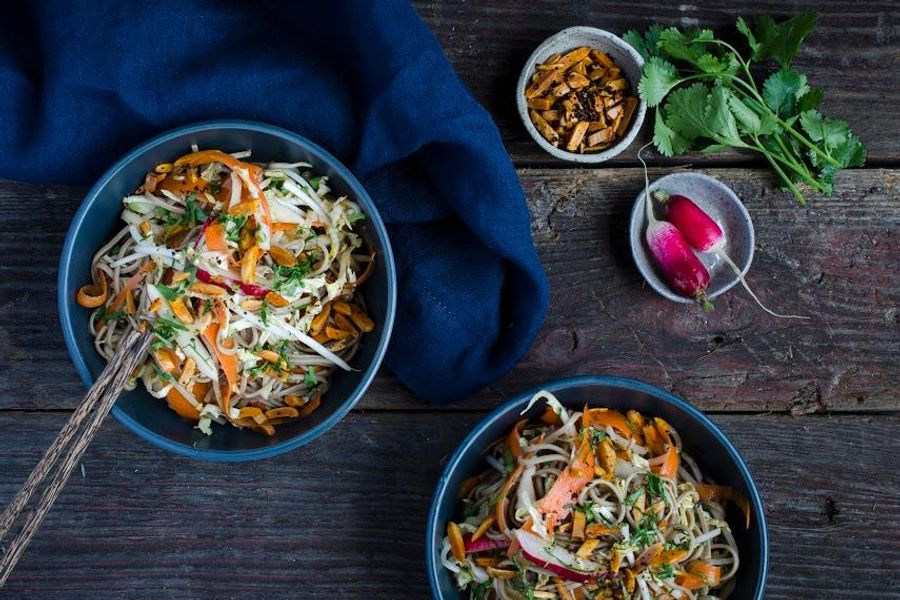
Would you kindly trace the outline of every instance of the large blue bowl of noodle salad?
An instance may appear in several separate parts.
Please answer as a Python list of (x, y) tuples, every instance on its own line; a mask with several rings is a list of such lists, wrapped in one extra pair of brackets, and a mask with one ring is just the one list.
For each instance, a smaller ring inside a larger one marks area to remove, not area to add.
[(336, 370), (320, 407), (307, 417), (280, 425), (273, 437), (234, 427), (216, 427), (213, 435), (207, 435), (169, 409), (165, 401), (152, 398), (141, 386), (122, 394), (111, 411), (117, 420), (144, 440), (181, 455), (212, 461), (242, 461), (272, 457), (314, 440), (336, 424), (356, 404), (371, 383), (385, 355), (394, 320), (396, 301), (395, 267), (385, 226), (366, 190), (347, 168), (322, 148), (294, 132), (262, 123), (234, 119), (190, 124), (162, 134), (133, 149), (109, 169), (90, 190), (72, 220), (60, 258), (58, 280), (58, 309), (66, 345), (76, 368), (86, 385), (91, 385), (106, 363), (96, 351), (88, 323), (90, 312), (75, 303), (76, 291), (89, 281), (93, 254), (121, 228), (122, 197), (132, 194), (155, 165), (168, 162), (190, 151), (192, 146), (229, 152), (251, 150), (253, 162), (309, 162), (314, 172), (328, 177), (328, 183), (335, 194), (348, 196), (359, 205), (366, 217), (360, 225), (377, 258), (374, 273), (359, 289), (376, 330), (363, 336), (359, 349), (350, 361), (351, 371)]

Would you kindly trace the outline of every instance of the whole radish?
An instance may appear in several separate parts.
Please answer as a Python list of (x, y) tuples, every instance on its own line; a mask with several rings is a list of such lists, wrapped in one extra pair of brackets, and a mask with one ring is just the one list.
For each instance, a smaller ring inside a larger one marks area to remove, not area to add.
[(750, 288), (740, 269), (728, 255), (725, 251), (726, 238), (721, 228), (711, 217), (691, 200), (683, 195), (669, 195), (666, 191), (658, 190), (653, 193), (654, 198), (661, 202), (665, 208), (666, 220), (677, 228), (690, 246), (702, 252), (709, 252), (718, 256), (733, 269), (743, 286), (760, 307), (771, 315), (781, 318), (794, 318), (805, 319), (809, 317), (793, 315), (783, 315), (776, 313), (765, 306)]
[[(645, 205), (648, 224), (645, 234), (648, 247), (665, 280), (677, 294), (696, 300), (705, 310), (712, 310), (714, 305), (705, 297), (710, 281), (709, 272), (692, 250), (686, 239), (673, 224), (657, 219), (653, 213), (651, 196), (649, 192), (649, 180), (645, 163), (644, 167), (645, 181)], [(639, 152), (638, 157), (643, 161)]]

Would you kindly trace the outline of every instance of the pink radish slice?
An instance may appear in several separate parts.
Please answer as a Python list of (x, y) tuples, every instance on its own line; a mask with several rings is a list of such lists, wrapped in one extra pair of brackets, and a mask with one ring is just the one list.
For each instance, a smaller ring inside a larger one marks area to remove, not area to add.
[(478, 540), (472, 541), (470, 536), (464, 536), (464, 545), (465, 553), (478, 553), (492, 550), (505, 548), (509, 546), (509, 541), (504, 539), (502, 540), (497, 540), (486, 537), (480, 537)]
[(726, 241), (723, 231), (713, 219), (690, 199), (681, 195), (670, 195), (664, 191), (658, 189), (652, 195), (663, 204), (666, 212), (666, 219), (677, 228), (692, 247), (702, 252), (709, 252), (716, 255), (732, 268), (743, 286), (760, 307), (769, 314), (779, 318), (790, 318), (807, 319), (808, 317), (793, 315), (784, 315), (776, 313), (765, 306), (751, 289), (745, 279), (740, 269), (724, 250)]
[[(599, 572), (600, 565), (594, 561), (580, 559), (572, 553), (565, 549), (552, 544), (533, 534), (517, 529), (514, 533), (521, 547), (523, 557), (537, 566), (545, 569), (568, 580), (581, 583), (587, 583), (596, 580), (605, 574)], [(548, 547), (552, 547), (552, 553), (548, 551)]]
[(241, 289), (244, 294), (259, 298), (263, 298), (268, 294), (269, 290), (265, 287), (254, 284), (246, 283), (237, 279), (233, 278), (215, 277), (208, 272), (202, 269), (197, 269), (197, 279), (203, 282), (219, 286), (229, 291), (233, 291), (232, 286), (236, 285)]

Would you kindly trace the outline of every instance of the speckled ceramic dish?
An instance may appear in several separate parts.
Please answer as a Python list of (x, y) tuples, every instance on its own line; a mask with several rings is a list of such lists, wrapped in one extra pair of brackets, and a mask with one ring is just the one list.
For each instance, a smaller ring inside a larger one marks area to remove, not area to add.
[(640, 79), (644, 61), (640, 54), (630, 45), (614, 34), (594, 27), (577, 26), (566, 29), (552, 36), (539, 45), (526, 62), (519, 78), (516, 90), (516, 99), (518, 112), (528, 132), (541, 147), (556, 158), (579, 163), (598, 163), (606, 161), (622, 152), (633, 142), (643, 123), (646, 112), (646, 103), (640, 100), (627, 133), (618, 143), (601, 152), (586, 154), (573, 153), (554, 146), (541, 136), (529, 117), (525, 96), (526, 86), (537, 65), (542, 63), (554, 53), (564, 54), (569, 51), (582, 46), (588, 46), (604, 52), (621, 68), (635, 93)]
[[(669, 174), (651, 183), (649, 187), (651, 194), (658, 189), (688, 197), (716, 221), (724, 233), (726, 240), (725, 251), (746, 276), (754, 256), (755, 234), (750, 215), (739, 198), (732, 189), (717, 179), (700, 173), (684, 172)], [(636, 200), (632, 210), (630, 224), (630, 241), (633, 258), (639, 270), (649, 285), (660, 294), (670, 300), (681, 303), (693, 303), (693, 299), (676, 294), (662, 278), (647, 247), (645, 236), (647, 221), (645, 210), (645, 193), (642, 189)], [(718, 257), (710, 253), (696, 253), (710, 272), (710, 285), (706, 296), (711, 300), (733, 287), (739, 280), (733, 270)], [(662, 218), (661, 208), (655, 203), (657, 217)]]
[[(626, 378), (607, 376), (584, 376), (552, 382), (521, 394), (498, 408), (476, 425), (447, 461), (433, 497), (426, 528), (426, 565), (433, 598), (440, 600), (462, 600), (468, 597), (458, 590), (451, 573), (441, 565), (440, 550), (448, 521), (457, 518), (459, 509), (457, 493), (462, 482), (485, 468), (484, 451), (487, 446), (506, 435), (513, 426), (535, 392), (542, 388), (551, 392), (566, 406), (579, 411), (586, 403), (622, 410), (634, 409), (647, 415), (659, 416), (668, 422), (680, 433), (684, 445), (693, 455), (704, 474), (717, 483), (733, 487), (750, 500), (752, 517), (749, 529), (745, 527), (743, 517), (735, 506), (728, 506), (727, 517), (737, 544), (740, 557), (740, 566), (736, 576), (736, 588), (729, 600), (760, 600), (764, 597), (768, 560), (768, 537), (763, 502), (749, 469), (732, 441), (703, 413), (684, 400), (658, 387)], [(535, 418), (540, 414), (541, 407), (533, 407), (528, 417)]]

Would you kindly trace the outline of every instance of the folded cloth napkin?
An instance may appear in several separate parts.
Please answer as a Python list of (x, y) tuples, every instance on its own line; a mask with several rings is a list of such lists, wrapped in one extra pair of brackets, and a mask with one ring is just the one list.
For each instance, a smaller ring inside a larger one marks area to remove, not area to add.
[(530, 236), (529, 215), (517, 177), (489, 115), (469, 94), (446, 60), (438, 43), (406, 1), (248, 2), (101, 2), (83, 1), (0, 3), (0, 177), (17, 180), (89, 184), (124, 151), (157, 133), (185, 123), (214, 118), (245, 118), (268, 122), (293, 130), (320, 144), (346, 163), (369, 191), (386, 222), (397, 261), (399, 288), (397, 320), (386, 364), (414, 391), (435, 404), (461, 400), (507, 373), (530, 346), (544, 318), (548, 301), (548, 286)]

